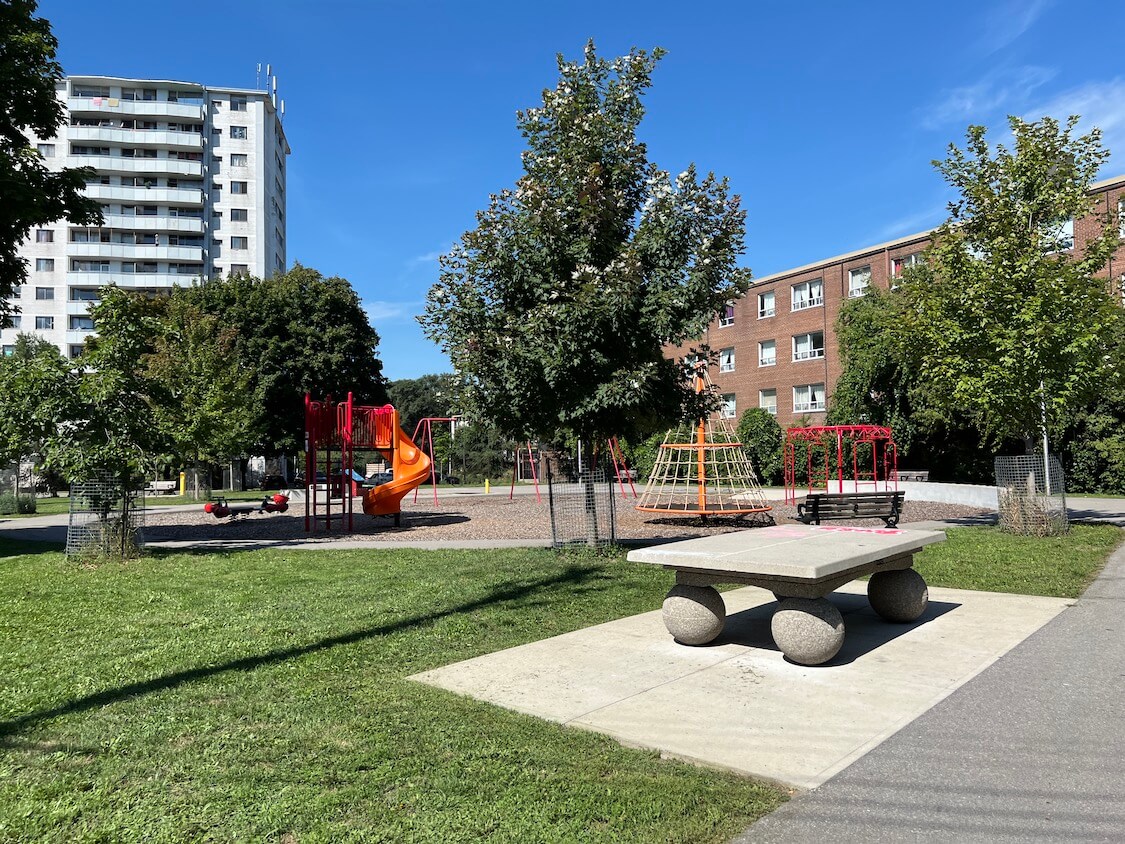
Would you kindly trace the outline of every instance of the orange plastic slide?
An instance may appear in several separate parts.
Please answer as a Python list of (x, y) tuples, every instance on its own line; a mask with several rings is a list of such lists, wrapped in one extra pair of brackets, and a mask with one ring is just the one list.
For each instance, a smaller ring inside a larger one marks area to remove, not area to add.
[(399, 426), (397, 433), (397, 442), (392, 459), (393, 480), (366, 491), (363, 496), (362, 504), (364, 513), (374, 516), (399, 513), (401, 509), (401, 499), (420, 485), (430, 473), (431, 462), (427, 454), (414, 443)]

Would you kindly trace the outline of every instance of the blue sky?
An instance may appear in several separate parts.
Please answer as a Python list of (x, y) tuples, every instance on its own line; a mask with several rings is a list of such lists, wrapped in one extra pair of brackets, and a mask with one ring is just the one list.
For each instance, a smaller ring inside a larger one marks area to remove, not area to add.
[(289, 144), (288, 259), (352, 281), (380, 335), (385, 374), (393, 380), (449, 369), (448, 361), (413, 321), (438, 270), (437, 258), (467, 229), (492, 194), (517, 180), (522, 140), (515, 126), (515, 110), (538, 104), (542, 89), (555, 84), (557, 52), (575, 61), (591, 36), (606, 57), (657, 45), (669, 51), (655, 73), (640, 134), (654, 162), (675, 173), (690, 164), (728, 176), (748, 213), (745, 263), (757, 277), (928, 228), (942, 222), (950, 195), (931, 163), (974, 122), (990, 126), (993, 142), (1005, 140), (1004, 116), (1080, 115), (1103, 130), (1107, 147), (1117, 153), (1101, 175), (1125, 174), (1125, 66), (1111, 34), (1125, 31), (1125, 2), (1082, 0), (920, 3), (627, 2), (572, 0), (566, 3), (201, 0), (186, 4), (116, 0), (40, 0), (40, 13), (52, 21), (65, 72), (189, 80), (217, 86), (255, 87), (256, 65), (271, 63), (285, 104)]

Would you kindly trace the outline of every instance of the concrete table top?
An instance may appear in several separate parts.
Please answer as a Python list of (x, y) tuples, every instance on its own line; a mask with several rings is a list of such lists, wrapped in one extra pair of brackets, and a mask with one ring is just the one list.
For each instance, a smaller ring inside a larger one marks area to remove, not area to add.
[(934, 530), (912, 530), (788, 524), (696, 538), (632, 551), (626, 557), (629, 561), (655, 564), (682, 572), (719, 573), (750, 578), (757, 576), (790, 580), (822, 581), (880, 561), (911, 555), (927, 545), (945, 540), (945, 532)]

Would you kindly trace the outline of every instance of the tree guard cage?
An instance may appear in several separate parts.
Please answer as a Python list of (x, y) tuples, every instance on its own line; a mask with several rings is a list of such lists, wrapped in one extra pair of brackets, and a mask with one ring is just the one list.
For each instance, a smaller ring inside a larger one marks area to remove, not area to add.
[[(355, 405), (350, 392), (345, 402), (335, 403), (330, 396), (323, 401), (313, 401), (306, 393), (305, 402), (305, 448), (306, 466), (305, 531), (314, 530), (318, 520), (323, 522), (326, 530), (331, 530), (334, 520), (346, 525), (348, 532), (354, 530), (353, 491), (354, 451), (358, 449), (378, 450), (389, 462), (397, 446), (397, 413), (391, 405), (379, 407)], [(321, 482), (317, 476), (321, 471), (326, 481)], [(322, 492), (324, 515), (320, 513)], [(334, 502), (338, 507), (338, 514), (333, 513)]]
[[(890, 428), (876, 425), (844, 425), (787, 428), (784, 446), (784, 478), (787, 504), (796, 504), (798, 472), (803, 466), (809, 494), (818, 491), (843, 493), (847, 482), (850, 492), (869, 491), (890, 491), (898, 489), (897, 448)], [(846, 477), (845, 468), (850, 461), (850, 477)], [(870, 464), (866, 459), (869, 453)]]
[[(727, 515), (742, 516), (771, 510), (748, 458), (728, 421), (721, 418), (701, 418), (692, 423), (685, 424), (669, 431), (659, 449), (651, 475), (636, 507), (638, 511), (686, 515), (709, 516)], [(705, 369), (695, 376), (696, 393), (711, 386)]]

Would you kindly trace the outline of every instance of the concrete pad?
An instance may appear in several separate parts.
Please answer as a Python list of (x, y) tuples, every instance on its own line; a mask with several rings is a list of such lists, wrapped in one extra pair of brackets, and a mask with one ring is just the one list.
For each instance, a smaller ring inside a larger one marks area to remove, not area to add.
[(771, 641), (769, 624), (775, 603), (769, 592), (750, 586), (722, 593), (729, 613), (723, 633), (710, 646), (692, 647), (676, 644), (666, 631), (657, 610), (417, 674), (412, 679), (565, 724), (604, 733), (630, 745), (655, 749), (678, 757), (810, 789), (822, 783), (949, 695), (1072, 603), (1061, 599), (931, 588), (929, 607), (921, 618), (910, 624), (889, 624), (878, 617), (867, 603), (864, 583), (852, 583), (828, 596), (845, 617), (846, 638), (841, 652), (827, 664), (808, 668), (786, 661)]

